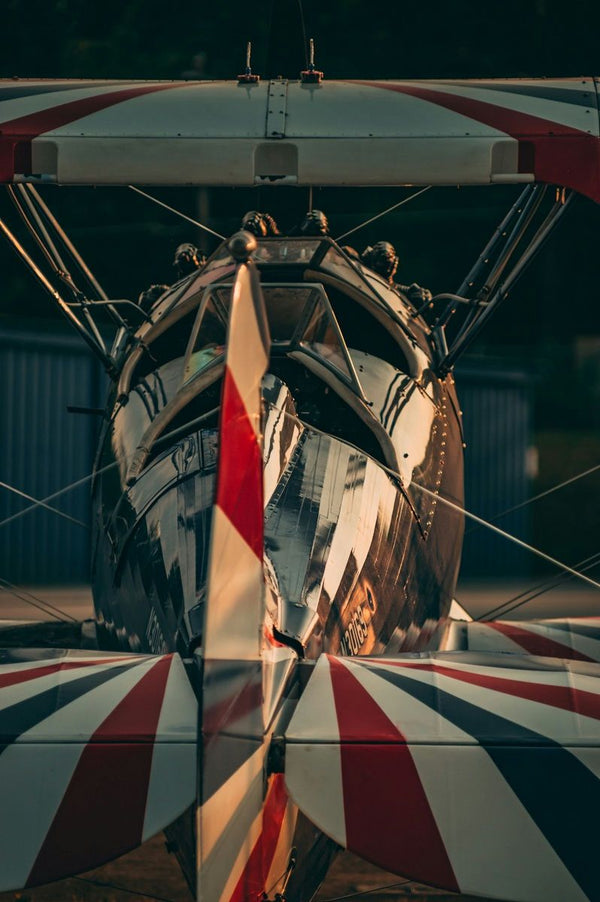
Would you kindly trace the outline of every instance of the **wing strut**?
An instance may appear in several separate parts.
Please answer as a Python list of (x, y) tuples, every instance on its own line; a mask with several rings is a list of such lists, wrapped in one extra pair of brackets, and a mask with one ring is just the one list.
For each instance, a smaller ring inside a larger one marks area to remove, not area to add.
[[(506, 298), (523, 272), (543, 245), (572, 201), (573, 192), (565, 193), (564, 189), (557, 189), (556, 200), (549, 211), (531, 234), (546, 192), (546, 186), (528, 185), (499, 226), (459, 288), (433, 326), (433, 336), (438, 356), (437, 372), (442, 375), (448, 372), (477, 336), (491, 315)], [(447, 337), (447, 327), (460, 306), (464, 317), (450, 342)], [(512, 258), (519, 250), (519, 255), (506, 276), (504, 274)]]

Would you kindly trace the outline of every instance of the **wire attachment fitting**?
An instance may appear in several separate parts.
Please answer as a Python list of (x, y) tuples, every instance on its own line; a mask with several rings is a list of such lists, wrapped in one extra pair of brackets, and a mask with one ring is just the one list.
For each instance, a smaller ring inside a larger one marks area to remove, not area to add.
[(246, 64), (245, 73), (238, 75), (238, 84), (243, 84), (247, 85), (252, 84), (257, 84), (260, 80), (260, 76), (252, 73), (251, 66), (251, 50), (252, 46), (251, 41), (247, 42), (246, 55)]
[(314, 39), (310, 37), (309, 46), (309, 60), (308, 69), (301, 71), (301, 80), (302, 84), (320, 84), (324, 76), (323, 72), (315, 68), (314, 55), (315, 57), (315, 48)]

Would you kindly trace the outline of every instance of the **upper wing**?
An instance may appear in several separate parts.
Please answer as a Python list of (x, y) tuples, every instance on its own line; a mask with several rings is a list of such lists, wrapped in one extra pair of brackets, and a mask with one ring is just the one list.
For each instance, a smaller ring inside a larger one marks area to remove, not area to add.
[(291, 795), (304, 813), (338, 843), (379, 866), (419, 881), (454, 891), (522, 902), (599, 899), (600, 878), (596, 864), (600, 789), (600, 667), (517, 656), (457, 653), (429, 656), (409, 655), (382, 659), (320, 657), (286, 733), (286, 782)]
[(178, 655), (148, 656), (43, 649), (39, 651), (0, 652), (0, 837), (0, 890), (16, 889), (43, 883), (86, 870), (131, 850), (172, 822), (195, 800), (196, 774), (197, 701)]
[(120, 184), (251, 185), (263, 183), (339, 185), (478, 184), (538, 181), (570, 187), (600, 202), (600, 153), (597, 81), (593, 78), (533, 80), (327, 82), (315, 86), (281, 80), (249, 86), (226, 82), (134, 82), (6, 80), (0, 83), (0, 183), (27, 178), (70, 184)]

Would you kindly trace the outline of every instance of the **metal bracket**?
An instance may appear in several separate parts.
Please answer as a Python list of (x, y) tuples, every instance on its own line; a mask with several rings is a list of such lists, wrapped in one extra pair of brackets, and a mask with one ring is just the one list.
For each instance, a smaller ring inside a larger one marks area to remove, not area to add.
[(281, 139), (285, 137), (287, 110), (287, 103), (288, 81), (283, 79), (278, 79), (269, 81), (267, 113), (265, 133), (265, 137)]

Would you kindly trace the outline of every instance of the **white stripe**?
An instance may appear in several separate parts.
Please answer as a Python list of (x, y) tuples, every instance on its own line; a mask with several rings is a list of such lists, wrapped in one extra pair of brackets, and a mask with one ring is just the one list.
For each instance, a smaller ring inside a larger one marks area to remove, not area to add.
[(35, 725), (17, 738), (16, 743), (79, 742), (86, 742), (105, 719), (150, 670), (154, 662), (148, 661), (138, 666), (129, 667), (126, 671), (87, 691)]
[(260, 635), (263, 622), (263, 596), (264, 588), (262, 563), (219, 507), (215, 504), (213, 511), (211, 550), (208, 581), (209, 589), (209, 599), (206, 608), (205, 641), (204, 655), (206, 659), (253, 660), (260, 657)]
[[(0, 692), (0, 710), (28, 700), (47, 691), (54, 690), (60, 693), (60, 687), (96, 674), (113, 670), (117, 667), (123, 666), (116, 662), (109, 665), (104, 664), (87, 667), (59, 670), (55, 672), (3, 688)], [(127, 672), (136, 669), (136, 664), (132, 663)]]
[(198, 704), (180, 657), (173, 655), (154, 743), (143, 828), (142, 842), (163, 828), (185, 810), (196, 798), (197, 766)]
[[(454, 86), (441, 83), (429, 85), (422, 83), (422, 87), (430, 87), (434, 90), (454, 96), (463, 97), (531, 116), (537, 117), (585, 132), (589, 132), (598, 137), (598, 117), (593, 86), (589, 83), (590, 104), (587, 108), (576, 103), (567, 103), (531, 95), (527, 95), (494, 90), (486, 90), (484, 86)], [(535, 91), (536, 85), (532, 84), (532, 90)]]
[(78, 743), (55, 744), (11, 746), (5, 750), (0, 758), (0, 783), (2, 787), (2, 804), (0, 808), (0, 890), (19, 889), (24, 886), (56, 813), (85, 745)]
[(599, 638), (595, 639), (572, 632), (558, 629), (553, 629), (551, 623), (538, 623), (529, 622), (514, 624), (530, 633), (541, 636), (555, 642), (574, 650), (596, 661), (600, 661), (600, 627), (599, 630)]
[[(509, 721), (547, 737), (563, 746), (582, 745), (600, 745), (600, 721), (583, 715), (547, 704), (526, 699), (491, 688), (479, 686), (435, 672), (429, 672), (408, 667), (394, 669), (395, 673), (453, 695)], [(436, 734), (432, 736), (423, 731), (418, 740), (422, 742), (448, 741), (453, 737)], [(374, 684), (369, 676), (370, 691), (378, 701), (382, 690)], [(396, 717), (404, 715), (404, 711), (396, 705)], [(360, 682), (366, 679), (359, 673), (355, 673)], [(578, 688), (576, 679), (572, 679), (572, 688)], [(398, 728), (404, 733), (403, 718)], [(361, 671), (371, 673), (369, 668), (365, 667)], [(384, 685), (392, 686), (379, 678)], [(488, 671), (489, 676), (496, 676)]]
[(51, 109), (64, 104), (97, 96), (109, 95), (122, 90), (140, 86), (139, 82), (125, 83), (106, 88), (101, 85), (92, 83), (89, 87), (39, 94), (34, 94), (0, 102), (0, 126), (7, 121)]
[[(322, 654), (294, 713), (286, 734), (286, 758), (285, 781), (290, 795), (301, 810), (305, 811), (317, 826), (327, 824), (327, 832), (345, 847), (346, 837), (339, 729), (332, 687), (329, 660)], [(317, 769), (328, 776), (325, 783), (314, 779)], [(323, 744), (323, 736), (331, 740), (331, 744)]]
[(260, 743), (254, 755), (198, 810), (198, 902), (228, 901), (240, 877), (262, 828), (264, 744)]
[[(586, 898), (485, 751), (471, 736), (413, 697), (378, 678), (366, 668), (344, 662), (390, 719), (397, 723), (401, 711), (400, 730), (409, 742), (411, 753), (462, 892), (475, 894), (485, 892), (497, 898), (538, 900), (543, 898), (551, 902), (577, 902)], [(458, 748), (447, 744), (436, 746), (436, 741), (461, 744)], [(421, 744), (426, 736), (432, 745)]]
[(245, 266), (241, 266), (238, 271), (234, 285), (228, 334), (227, 357), (227, 364), (256, 435), (259, 440), (261, 436), (261, 381), (267, 367), (268, 360), (257, 322), (249, 269)]
[[(134, 668), (85, 694), (26, 732), (0, 755), (0, 784), (2, 788), (2, 804), (0, 808), (0, 872), (3, 888), (19, 888), (24, 885), (66, 791), (76, 766), (89, 738), (129, 691), (147, 671), (147, 666)], [(68, 742), (61, 743), (63, 736)]]
[(508, 637), (501, 632), (486, 624), (482, 623), (469, 623), (467, 627), (467, 635), (468, 649), (471, 651), (524, 653), (523, 647), (519, 644), (517, 639), (512, 639)]

